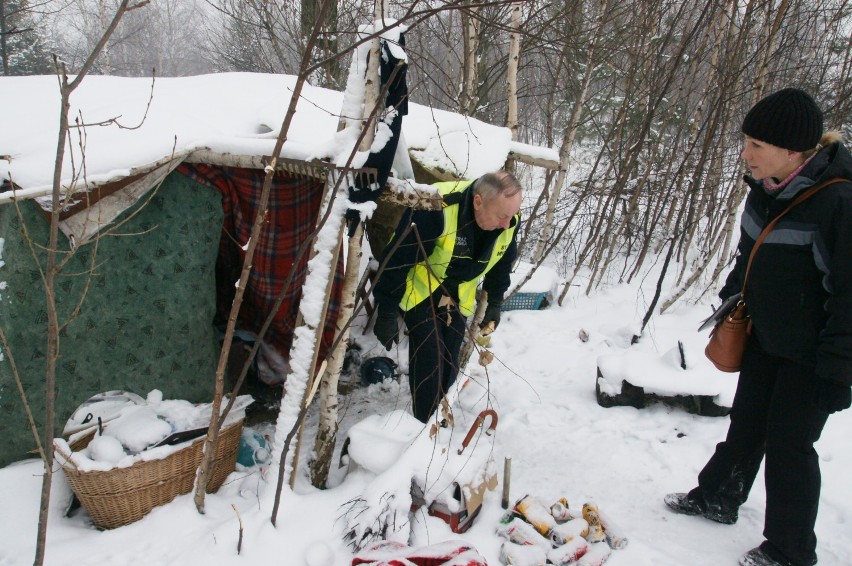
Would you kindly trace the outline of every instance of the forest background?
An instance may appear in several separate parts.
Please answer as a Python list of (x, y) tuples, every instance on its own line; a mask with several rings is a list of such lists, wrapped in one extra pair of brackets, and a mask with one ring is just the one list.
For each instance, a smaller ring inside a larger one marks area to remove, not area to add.
[[(525, 204), (522, 252), (526, 259), (554, 263), (569, 285), (578, 271), (589, 270), (585, 292), (615, 280), (629, 282), (650, 262), (669, 249), (679, 271), (675, 285), (660, 304), (662, 312), (682, 296), (701, 295), (710, 290), (733, 258), (738, 207), (745, 194), (739, 157), (741, 117), (755, 101), (768, 92), (794, 84), (814, 94), (826, 113), (826, 127), (852, 133), (852, 1), (807, 2), (802, 0), (681, 0), (445, 1), (390, 1), (385, 13), (408, 24), (409, 86), (411, 101), (511, 127), (517, 140), (560, 150), (560, 172), (518, 164), (517, 171), (535, 196)], [(317, 1), (215, 0), (155, 0), (125, 15), (94, 65), (94, 74), (129, 76), (178, 76), (231, 71), (297, 74), (305, 45), (320, 13), (322, 32), (314, 63), (321, 63), (309, 79), (316, 86), (344, 90), (350, 52), (359, 25), (372, 20), (374, 2), (341, 0), (323, 11)], [(92, 51), (115, 11), (116, 0), (0, 0), (0, 54), (3, 76), (55, 73), (54, 53), (74, 72)], [(507, 62), (518, 53), (516, 81)], [(512, 46), (512, 31), (521, 43)]]

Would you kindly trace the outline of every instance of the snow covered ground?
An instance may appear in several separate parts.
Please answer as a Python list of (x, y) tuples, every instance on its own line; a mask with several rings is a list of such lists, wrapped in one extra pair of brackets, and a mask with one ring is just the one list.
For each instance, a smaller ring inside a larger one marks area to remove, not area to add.
[[(456, 409), (474, 415), (486, 406), (486, 398), (499, 415), (493, 457), (502, 478), (504, 456), (512, 458), (511, 501), (529, 493), (549, 503), (566, 496), (573, 511), (593, 499), (631, 541), (625, 549), (612, 552), (611, 566), (672, 565), (734, 565), (741, 554), (761, 542), (765, 494), (760, 478), (734, 527), (670, 513), (661, 502), (665, 492), (689, 490), (714, 446), (726, 434), (727, 418), (700, 417), (660, 404), (641, 410), (627, 407), (605, 409), (596, 404), (594, 389), (597, 357), (625, 351), (650, 294), (635, 284), (616, 286), (589, 297), (570, 293), (564, 305), (541, 311), (507, 312), (491, 343), (497, 360), (486, 371), (475, 367), (470, 384), (462, 391)], [(276, 527), (269, 522), (276, 482), (273, 473), (235, 472), (217, 494), (208, 496), (206, 515), (196, 513), (191, 495), (183, 496), (132, 525), (109, 531), (95, 530), (85, 512), (66, 519), (61, 514), (71, 495), (61, 472), (55, 476), (46, 559), (47, 565), (236, 565), (240, 564), (347, 565), (353, 556), (342, 540), (341, 505), (362, 493), (372, 477), (361, 472), (344, 477), (344, 469), (332, 468), (331, 488), (320, 492), (310, 486), (303, 456), (295, 492), (285, 490)], [(848, 479), (852, 464), (848, 430), (852, 429), (852, 410), (832, 416), (818, 445), (823, 475), (823, 492), (817, 528), (820, 566), (852, 565), (852, 491)], [(41, 474), (41, 463), (30, 459), (0, 470), (0, 566), (31, 564), (34, 554)], [(665, 354), (683, 340), (690, 375), (719, 384), (721, 398), (731, 395), (735, 380), (714, 370), (701, 354), (706, 338), (694, 330), (710, 309), (707, 305), (681, 305), (669, 314), (653, 317), (644, 340), (630, 350), (647, 351), (649, 359)], [(499, 488), (487, 494), (482, 512), (469, 532), (457, 536), (439, 519), (419, 513), (412, 515), (412, 546), (460, 538), (472, 545), (492, 564), (497, 566), (501, 540), (494, 533), (502, 513)], [(408, 389), (402, 380), (358, 388), (344, 401), (341, 440), (347, 429), (367, 415), (408, 407)], [(316, 417), (312, 414), (306, 429), (304, 454), (311, 449)], [(239, 522), (233, 506), (238, 508), (244, 531), (241, 555), (237, 553)], [(374, 342), (357, 327), (353, 332), (367, 347)], [(580, 328), (590, 335), (587, 343), (578, 339)]]

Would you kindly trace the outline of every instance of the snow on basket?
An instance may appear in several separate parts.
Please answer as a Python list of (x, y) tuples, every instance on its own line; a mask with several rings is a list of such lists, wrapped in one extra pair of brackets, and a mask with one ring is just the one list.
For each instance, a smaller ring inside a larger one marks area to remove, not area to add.
[(534, 272), (532, 264), (520, 262), (511, 276), (511, 282), (510, 289), (514, 290), (519, 286), (521, 287), (515, 292), (511, 293), (503, 303), (501, 309), (502, 311), (521, 310), (540, 310), (548, 307), (553, 301), (558, 284), (558, 277), (556, 272), (549, 267), (539, 266)]
[[(184, 401), (163, 401), (155, 395), (149, 394), (149, 404), (130, 407), (104, 427), (101, 435), (89, 435), (87, 445), (71, 444), (63, 438), (54, 439), (55, 453), (73, 491), (97, 528), (108, 529), (120, 527), (139, 520), (156, 507), (192, 490), (206, 437), (206, 427), (193, 428), (206, 418), (209, 424), (210, 405), (192, 405)], [(251, 402), (251, 396), (241, 396), (220, 432), (213, 456), (208, 492), (216, 492), (235, 467), (243, 424), (245, 405)], [(150, 447), (127, 450), (136, 441), (152, 434), (155, 420), (167, 425)], [(169, 422), (179, 425), (178, 432), (169, 432)], [(144, 421), (139, 415), (154, 415), (154, 420)], [(122, 432), (128, 428), (136, 429), (132, 433)]]

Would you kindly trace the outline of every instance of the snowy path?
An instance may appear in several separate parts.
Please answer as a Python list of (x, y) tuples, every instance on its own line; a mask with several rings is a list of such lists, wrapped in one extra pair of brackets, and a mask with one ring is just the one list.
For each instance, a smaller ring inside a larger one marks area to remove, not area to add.
[[(727, 419), (696, 416), (659, 404), (640, 411), (629, 407), (603, 409), (594, 401), (595, 358), (626, 347), (633, 321), (640, 319), (635, 288), (620, 287), (590, 298), (573, 298), (564, 306), (537, 312), (515, 311), (506, 314), (492, 342), (497, 361), (489, 367), (491, 402), (499, 414), (494, 457), (501, 475), (504, 455), (512, 457), (512, 501), (528, 493), (549, 502), (565, 496), (574, 510), (590, 499), (617, 523), (630, 541), (626, 549), (614, 552), (607, 564), (614, 566), (733, 566), (742, 553), (762, 541), (764, 492), (761, 473), (735, 527), (668, 513), (661, 500), (666, 492), (687, 490), (727, 428)], [(340, 542), (339, 506), (362, 492), (370, 478), (358, 474), (342, 479), (342, 471), (333, 467), (331, 481), (336, 487), (319, 493), (301, 477), (296, 494), (286, 493), (276, 529), (269, 522), (274, 482), (257, 497), (240, 496), (241, 477), (236, 473), (219, 493), (209, 497), (207, 515), (196, 515), (190, 496), (182, 497), (132, 525), (106, 533), (92, 529), (84, 515), (65, 520), (59, 514), (67, 493), (59, 480), (50, 527), (47, 565), (111, 565), (164, 564), (213, 566), (264, 563), (301, 566), (348, 565), (352, 557)], [(817, 529), (820, 566), (852, 565), (852, 538), (849, 533), (852, 510), (852, 491), (848, 479), (852, 464), (848, 430), (852, 430), (852, 410), (831, 417), (818, 447), (823, 469), (823, 495)], [(32, 564), (41, 466), (30, 460), (0, 470), (0, 566)], [(667, 351), (682, 337), (692, 364), (706, 369), (706, 379), (726, 379), (700, 357), (705, 338), (693, 331), (708, 307), (684, 307), (651, 323), (649, 339), (636, 347)], [(343, 431), (369, 413), (407, 407), (407, 386), (390, 383), (356, 389), (344, 407)], [(488, 495), (483, 510), (470, 532), (461, 536), (496, 566), (501, 542), (493, 533), (502, 511), (499, 488)], [(416, 546), (456, 537), (441, 520), (416, 513), (412, 530)], [(473, 414), (485, 407), (484, 370), (475, 369), (472, 384), (463, 391), (457, 406)], [(245, 528), (242, 555), (236, 555), (238, 525), (231, 503), (238, 506)], [(591, 338), (584, 344), (577, 337), (582, 326)], [(314, 440), (306, 433), (304, 456)], [(305, 430), (314, 431), (315, 414)]]

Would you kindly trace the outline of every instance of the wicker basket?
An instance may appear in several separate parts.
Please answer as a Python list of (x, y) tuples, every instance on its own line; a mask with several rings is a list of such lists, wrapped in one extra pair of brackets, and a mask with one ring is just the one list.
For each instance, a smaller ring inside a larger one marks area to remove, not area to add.
[[(60, 459), (72, 490), (90, 515), (95, 526), (105, 529), (116, 528), (139, 520), (155, 507), (169, 502), (179, 495), (189, 493), (193, 487), (206, 436), (202, 436), (184, 448), (158, 460), (141, 461), (125, 468), (117, 468), (106, 471), (80, 471), (64, 458)], [(208, 492), (216, 491), (235, 467), (242, 428), (242, 420), (223, 429), (220, 433), (212, 465)]]

